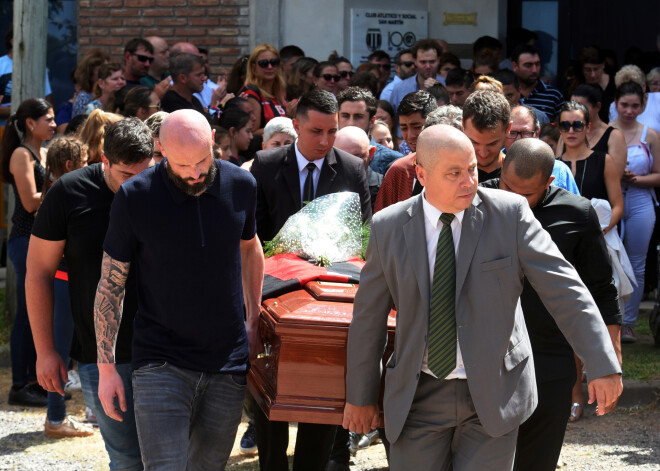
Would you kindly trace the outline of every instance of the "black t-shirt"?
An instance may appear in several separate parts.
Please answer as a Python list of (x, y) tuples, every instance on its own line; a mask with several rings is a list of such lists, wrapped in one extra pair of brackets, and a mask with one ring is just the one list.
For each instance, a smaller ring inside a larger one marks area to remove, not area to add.
[(137, 315), (135, 319), (133, 349), (133, 366), (137, 368), (152, 361), (165, 361), (189, 370), (220, 373), (246, 373), (249, 367), (247, 337), (244, 324), (244, 311), (241, 269), (240, 240), (251, 240), (256, 234), (256, 182), (250, 173), (228, 162), (216, 160), (218, 172), (212, 185), (198, 197), (186, 195), (173, 184), (166, 174), (165, 161), (145, 171), (120, 186), (112, 206), (110, 224), (104, 244), (104, 251), (114, 259), (125, 262), (136, 268), (139, 286)]
[(169, 113), (182, 109), (193, 109), (207, 116), (206, 112), (204, 108), (197, 98), (193, 96), (192, 98), (192, 102), (190, 102), (173, 90), (168, 90), (161, 100), (161, 109)]
[(498, 168), (489, 173), (486, 172), (480, 169), (478, 169), (478, 182), (480, 183), (485, 182), (492, 179), (499, 178), (500, 178), (501, 174), (501, 167), (498, 167)]
[[(64, 254), (67, 262), (69, 278), (69, 290), (75, 333), (71, 353), (72, 358), (84, 363), (96, 363), (96, 344), (93, 315), (95, 294), (100, 277), (103, 251), (102, 246), (109, 222), (109, 214), (114, 195), (106, 184), (102, 169), (102, 164), (98, 163), (69, 173), (63, 176), (49, 189), (39, 210), (32, 231), (34, 236), (51, 241), (66, 240)], [(131, 359), (131, 343), (133, 332), (133, 321), (137, 307), (135, 277), (132, 269), (127, 281), (122, 321), (116, 347), (116, 363), (129, 363)]]

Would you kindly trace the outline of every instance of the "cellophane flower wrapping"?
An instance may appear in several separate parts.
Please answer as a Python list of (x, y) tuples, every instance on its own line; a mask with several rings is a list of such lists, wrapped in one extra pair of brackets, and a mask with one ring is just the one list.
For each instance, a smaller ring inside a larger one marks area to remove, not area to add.
[(362, 239), (363, 235), (360, 199), (358, 193), (348, 192), (340, 192), (319, 197), (310, 202), (299, 211), (290, 217), (272, 241), (266, 243), (266, 256), (288, 253), (292, 253), (307, 259), (326, 262), (337, 262), (360, 256), (362, 251)]

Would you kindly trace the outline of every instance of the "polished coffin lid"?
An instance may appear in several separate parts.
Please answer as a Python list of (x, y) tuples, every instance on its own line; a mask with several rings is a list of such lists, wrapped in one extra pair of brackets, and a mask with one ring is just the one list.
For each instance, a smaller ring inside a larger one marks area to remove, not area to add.
[[(312, 281), (305, 284), (304, 288), (262, 302), (260, 332), (266, 348), (266, 354), (254, 361), (248, 378), (249, 389), (270, 420), (292, 421), (314, 423), (341, 424), (345, 399), (346, 350), (348, 330), (352, 317), (353, 301), (358, 284), (318, 281)], [(392, 351), (395, 325), (395, 311), (391, 311), (388, 320), (388, 345), (384, 358), (388, 358)]]

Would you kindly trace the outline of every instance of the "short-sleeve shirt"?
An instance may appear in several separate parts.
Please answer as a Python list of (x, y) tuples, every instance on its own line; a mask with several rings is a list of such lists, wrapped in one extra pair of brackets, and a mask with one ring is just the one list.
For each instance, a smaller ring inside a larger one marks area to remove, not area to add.
[[(52, 241), (65, 241), (64, 254), (67, 263), (69, 278), (69, 292), (74, 325), (74, 337), (71, 352), (71, 357), (83, 363), (97, 363), (96, 344), (94, 325), (94, 300), (101, 273), (103, 251), (102, 247), (109, 221), (110, 208), (115, 195), (106, 185), (101, 162), (63, 175), (49, 190), (37, 214), (32, 231), (33, 235), (42, 239)], [(117, 363), (129, 363), (131, 359), (131, 344), (133, 332), (133, 320), (137, 307), (137, 294), (134, 271), (132, 269), (127, 280), (122, 319), (116, 346), (115, 359)]]
[(190, 102), (173, 90), (168, 90), (161, 100), (161, 109), (169, 113), (182, 109), (193, 109), (205, 115), (206, 117), (206, 113), (203, 107), (199, 101), (195, 96), (192, 97), (192, 101)]
[(137, 269), (138, 285), (138, 312), (135, 319), (133, 349), (133, 364), (135, 368), (154, 361), (165, 361), (182, 368), (213, 373), (245, 373), (249, 369), (247, 336), (245, 330), (241, 267), (240, 240), (251, 240), (256, 235), (256, 182), (250, 173), (228, 162), (215, 160), (218, 171), (212, 185), (198, 197), (187, 195), (174, 185), (167, 174), (165, 160), (155, 167), (146, 170), (120, 186), (112, 206), (110, 223), (103, 250), (114, 259), (130, 263)]

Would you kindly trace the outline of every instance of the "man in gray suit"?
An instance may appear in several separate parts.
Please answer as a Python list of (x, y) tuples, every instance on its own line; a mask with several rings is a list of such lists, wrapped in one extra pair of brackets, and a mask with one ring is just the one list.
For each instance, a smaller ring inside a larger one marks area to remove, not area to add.
[(538, 402), (530, 344), (519, 301), (524, 277), (529, 280), (575, 351), (584, 359), (589, 376), (590, 403), (598, 401), (598, 416), (613, 410), (622, 389), (619, 363), (593, 298), (533, 215), (525, 198), (496, 190), (477, 189), (477, 159), (468, 137), (453, 128), (438, 124), (421, 132), (417, 147), (417, 176), (426, 189), (422, 194), (382, 210), (374, 217), (365, 267), (354, 305), (354, 315), (349, 334), (344, 427), (362, 434), (377, 426), (382, 357), (386, 343), (386, 318), (393, 304), (398, 310), (394, 351), (388, 362), (383, 403), (387, 438), (391, 441), (391, 470), (512, 470), (518, 426), (531, 415)]

